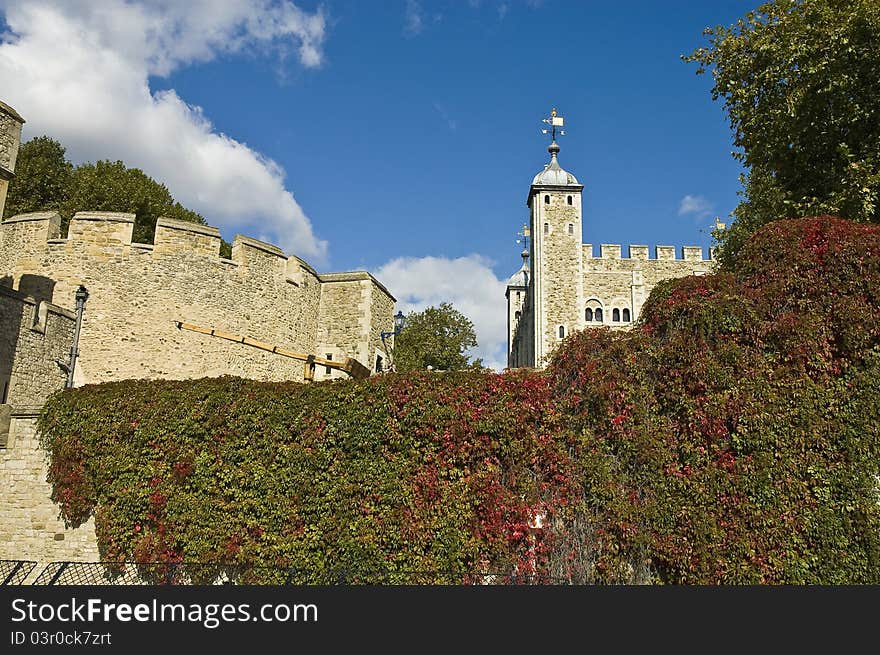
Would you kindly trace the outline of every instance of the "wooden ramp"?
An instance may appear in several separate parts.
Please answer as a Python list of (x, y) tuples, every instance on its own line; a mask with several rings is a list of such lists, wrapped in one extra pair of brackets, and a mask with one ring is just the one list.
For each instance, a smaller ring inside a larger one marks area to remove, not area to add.
[(304, 362), (304, 380), (309, 381), (314, 381), (315, 367), (319, 365), (342, 371), (355, 379), (364, 379), (370, 377), (372, 371), (358, 361), (349, 357), (340, 361), (335, 361), (309, 354), (301, 353), (277, 346), (244, 336), (204, 327), (181, 321), (174, 322), (178, 329), (191, 331), (239, 343), (253, 347), (285, 357), (299, 360)]

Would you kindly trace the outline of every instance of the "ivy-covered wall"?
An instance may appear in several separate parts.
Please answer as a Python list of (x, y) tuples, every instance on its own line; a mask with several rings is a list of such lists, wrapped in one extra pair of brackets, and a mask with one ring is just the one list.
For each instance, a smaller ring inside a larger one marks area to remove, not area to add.
[(546, 372), (388, 375), (360, 382), (338, 381), (307, 386), (223, 378), (188, 381), (124, 381), (66, 391), (51, 398), (40, 420), (43, 443), (50, 455), (49, 478), (65, 519), (75, 526), (93, 515), (103, 560), (177, 561), (295, 566), (317, 581), (330, 569), (384, 570), (408, 580), (407, 570), (531, 572), (577, 583), (879, 583), (880, 564), (880, 228), (822, 217), (773, 222), (755, 234), (738, 264), (724, 272), (662, 283), (653, 290), (634, 331), (586, 330), (565, 339)]

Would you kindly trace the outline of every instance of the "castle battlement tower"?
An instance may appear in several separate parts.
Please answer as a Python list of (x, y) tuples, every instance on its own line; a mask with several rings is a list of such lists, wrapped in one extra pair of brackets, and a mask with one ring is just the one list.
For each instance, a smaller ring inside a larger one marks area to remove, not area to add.
[(527, 201), (530, 212), (531, 252), (531, 283), (528, 296), (533, 308), (534, 332), (533, 336), (534, 360), (538, 365), (570, 331), (578, 328), (578, 302), (582, 294), (582, 186), (574, 175), (563, 169), (558, 162), (559, 146), (556, 141), (557, 131), (562, 133), (563, 119), (554, 109), (545, 121), (551, 126), (552, 140), (548, 148), (550, 162), (533, 178)]
[(0, 219), (2, 219), (7, 195), (9, 182), (13, 179), (20, 141), (21, 131), (24, 119), (12, 108), (0, 100)]
[(708, 273), (715, 263), (703, 258), (702, 247), (685, 246), (679, 259), (673, 246), (656, 246), (654, 259), (648, 259), (649, 246), (631, 245), (625, 257), (622, 247), (616, 244), (600, 244), (600, 257), (593, 257), (593, 245), (583, 243), (582, 193), (584, 188), (574, 175), (561, 167), (558, 160), (560, 148), (556, 140), (557, 134), (563, 134), (564, 119), (554, 110), (542, 121), (549, 126), (542, 131), (552, 137), (549, 147), (550, 161), (532, 180), (527, 198), (530, 215), (526, 238), (530, 263), (511, 277), (506, 290), (508, 305), (508, 367), (543, 367), (554, 350), (570, 332), (591, 327), (630, 328), (637, 319), (642, 306), (654, 285), (660, 280)]

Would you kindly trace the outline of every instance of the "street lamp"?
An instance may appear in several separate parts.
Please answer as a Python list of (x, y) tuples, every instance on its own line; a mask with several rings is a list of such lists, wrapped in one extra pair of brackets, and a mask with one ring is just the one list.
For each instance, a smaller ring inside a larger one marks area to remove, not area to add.
[(74, 336), (69, 355), (69, 362), (64, 362), (57, 360), (58, 365), (64, 370), (67, 375), (67, 379), (65, 384), (65, 388), (72, 388), (74, 385), (74, 372), (77, 358), (79, 354), (78, 346), (85, 304), (89, 296), (87, 289), (81, 284), (75, 292), (76, 311), (76, 315)]
[(386, 337), (399, 335), (405, 326), (405, 317), (400, 309), (393, 317), (394, 328), (393, 331), (381, 331), (380, 336), (382, 341), (383, 347), (388, 354), (391, 361), (391, 363), (388, 369), (393, 370), (393, 354), (392, 349), (389, 349), (386, 343)]

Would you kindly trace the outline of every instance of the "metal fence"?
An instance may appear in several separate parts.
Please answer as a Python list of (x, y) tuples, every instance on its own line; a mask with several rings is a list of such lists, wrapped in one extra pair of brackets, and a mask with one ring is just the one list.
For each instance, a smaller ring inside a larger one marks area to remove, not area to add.
[[(244, 566), (191, 563), (73, 562), (51, 562), (41, 571), (34, 581), (34, 585), (247, 585), (437, 585), (568, 585), (571, 581), (537, 574), (451, 571), (400, 571), (341, 568), (318, 571), (283, 567)], [(33, 562), (16, 562), (16, 564), (31, 564), (22, 575), (9, 572), (7, 584), (21, 584), (37, 564)]]
[(0, 560), (0, 586), (19, 585), (23, 584), (32, 571), (36, 568), (38, 562), (23, 560)]

